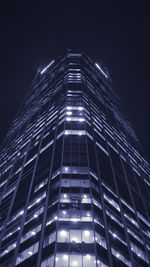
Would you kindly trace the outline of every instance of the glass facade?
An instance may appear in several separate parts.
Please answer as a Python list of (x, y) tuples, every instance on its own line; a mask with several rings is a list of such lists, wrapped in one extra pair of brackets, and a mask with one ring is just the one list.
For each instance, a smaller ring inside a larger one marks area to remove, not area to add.
[(91, 267), (150, 266), (150, 206), (149, 202), (150, 190), (150, 172), (149, 165), (144, 158), (142, 150), (133, 128), (124, 110), (107, 70), (84, 54), (69, 50), (66, 54), (59, 58), (50, 62), (43, 70), (39, 70), (29, 89), (22, 105), (5, 138), (1, 148), (0, 160), (0, 266), (5, 267), (19, 266), (48, 267)]

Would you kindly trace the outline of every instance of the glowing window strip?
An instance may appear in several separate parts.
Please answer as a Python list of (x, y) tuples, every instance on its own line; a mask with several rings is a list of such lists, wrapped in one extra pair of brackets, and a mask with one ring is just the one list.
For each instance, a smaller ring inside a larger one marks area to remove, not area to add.
[(42, 70), (40, 74), (43, 74), (54, 62), (54, 60), (52, 61)]
[(3, 251), (0, 255), (1, 257), (5, 255), (15, 248), (16, 247), (16, 243), (13, 243), (10, 245), (6, 248), (5, 247), (5, 251), (4, 249)]
[(24, 214), (24, 210), (22, 210), (18, 211), (14, 216), (13, 214), (12, 219), (6, 224), (9, 224), (20, 216)]
[(106, 214), (113, 220), (117, 223), (123, 228), (124, 227), (122, 223), (113, 215), (107, 210), (106, 209)]
[(93, 138), (87, 131), (87, 135), (92, 141), (93, 139)]
[(117, 251), (113, 248), (111, 248), (112, 253), (117, 259), (118, 257), (118, 261), (119, 260), (126, 264), (127, 266), (131, 267), (132, 265), (130, 261), (119, 252)]
[(111, 198), (109, 198), (106, 194), (102, 194), (104, 195), (104, 199), (109, 203), (116, 209), (119, 211), (120, 211), (120, 208), (117, 202), (116, 202)]
[(1, 175), (8, 171), (13, 165), (12, 164), (2, 172)]
[(139, 226), (137, 222), (130, 216), (128, 214), (124, 213), (124, 216), (137, 227), (139, 228)]
[(0, 186), (1, 187), (9, 180), (7, 179), (1, 183)]
[(108, 141), (108, 145), (118, 154), (118, 152), (116, 148)]
[(132, 242), (130, 243), (131, 245), (131, 249), (137, 256), (141, 258), (146, 262), (148, 263), (148, 260), (143, 250), (141, 249), (136, 245)]
[(66, 117), (66, 121), (78, 121), (82, 122), (86, 120), (84, 118), (74, 117)]
[(44, 191), (43, 193), (38, 196), (36, 197), (38, 198), (33, 199), (28, 207), (28, 209), (32, 208), (32, 207), (41, 201), (42, 199), (46, 197), (46, 192)]
[(112, 196), (116, 196), (114, 197), (118, 198), (116, 194), (107, 186), (102, 182), (102, 185), (110, 192), (112, 192), (110, 193), (114, 195)]
[(86, 135), (86, 131), (82, 130), (65, 130), (64, 134), (65, 132), (65, 135)]
[(95, 66), (101, 71), (104, 76), (108, 79), (108, 76), (106, 74), (99, 65), (98, 63), (95, 63)]
[(69, 110), (80, 110), (80, 111), (84, 109), (84, 107), (78, 106), (80, 107), (76, 106), (67, 106), (66, 109)]
[(138, 217), (149, 227), (150, 227), (150, 223), (145, 219), (143, 215), (138, 212), (137, 213)]
[(2, 200), (3, 199), (15, 190), (16, 186), (13, 187), (2, 196)]
[(150, 186), (150, 183), (145, 179), (144, 178), (145, 183), (149, 186)]
[(140, 242), (142, 245), (143, 243), (143, 242), (140, 237), (136, 234), (130, 229), (127, 227), (127, 232)]
[(127, 246), (127, 244), (123, 239), (122, 241), (122, 237), (121, 239), (119, 235), (118, 237), (118, 233), (114, 232), (113, 233), (110, 229), (109, 232), (112, 236), (112, 237), (117, 239), (126, 246)]
[(108, 153), (103, 146), (97, 142), (96, 141), (96, 145), (108, 156), (110, 155)]
[(121, 202), (129, 209), (134, 213), (135, 213), (134, 209), (125, 201), (121, 198)]
[(45, 179), (40, 183), (36, 186), (34, 192), (36, 192), (40, 189), (48, 182), (48, 178)]
[(24, 168), (26, 166), (31, 162), (37, 157), (37, 154), (36, 154), (24, 164)]

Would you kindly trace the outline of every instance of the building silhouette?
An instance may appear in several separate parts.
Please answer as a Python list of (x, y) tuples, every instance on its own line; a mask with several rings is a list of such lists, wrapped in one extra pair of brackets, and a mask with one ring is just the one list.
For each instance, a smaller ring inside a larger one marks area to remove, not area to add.
[(149, 166), (143, 155), (141, 147), (135, 133), (112, 82), (108, 70), (99, 63), (95, 63), (85, 54), (68, 50), (66, 54), (50, 62), (44, 69), (40, 68), (28, 91), (23, 103), (18, 112), (2, 144), (0, 155), (0, 230), (1, 237), (0, 242), (0, 266), (10, 267), (14, 266), (61, 267), (97, 267), (150, 266), (150, 177)]

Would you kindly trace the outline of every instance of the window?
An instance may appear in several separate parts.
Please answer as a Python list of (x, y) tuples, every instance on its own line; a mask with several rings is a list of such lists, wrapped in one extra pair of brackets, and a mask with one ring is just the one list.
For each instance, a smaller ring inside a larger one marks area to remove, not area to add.
[(53, 266), (54, 262), (54, 256), (53, 256), (51, 257), (50, 257), (45, 260), (41, 263), (41, 267), (49, 267)]
[[(67, 253), (61, 254), (63, 253), (58, 253), (56, 256), (55, 260), (56, 264), (56, 267), (96, 267), (96, 263), (95, 256), (88, 254), (81, 256), (83, 255), (77, 254), (70, 254), (70, 255)], [(103, 265), (98, 265), (101, 266)]]
[(61, 229), (63, 230), (59, 230), (58, 233), (57, 241), (59, 242), (63, 242), (80, 243), (82, 242), (87, 243), (93, 243), (94, 241), (94, 235), (92, 230), (84, 229), (86, 230), (74, 229), (66, 230), (68, 229)]
[(54, 233), (51, 233), (47, 235), (46, 236), (44, 240), (44, 244), (43, 247), (45, 247), (52, 243), (56, 241), (56, 232), (52, 232)]
[(37, 253), (39, 244), (39, 242), (36, 242), (36, 243), (26, 249), (22, 252), (18, 254), (16, 261), (16, 265), (20, 264), (22, 262), (30, 257), (36, 253)]
[(31, 230), (24, 234), (23, 235), (21, 239), (21, 243), (22, 243), (26, 240), (36, 235), (41, 229), (41, 225), (39, 225), (36, 227), (31, 229)]

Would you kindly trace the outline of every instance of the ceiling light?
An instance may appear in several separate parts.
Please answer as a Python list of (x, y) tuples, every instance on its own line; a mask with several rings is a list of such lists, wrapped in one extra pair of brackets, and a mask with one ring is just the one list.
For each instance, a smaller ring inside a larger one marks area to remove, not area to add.
[(88, 236), (90, 235), (90, 232), (87, 230), (85, 230), (84, 233), (87, 237)]
[(64, 230), (63, 230), (60, 232), (62, 236), (66, 236), (67, 232)]
[(63, 259), (66, 260), (68, 260), (68, 255), (63, 255)]

